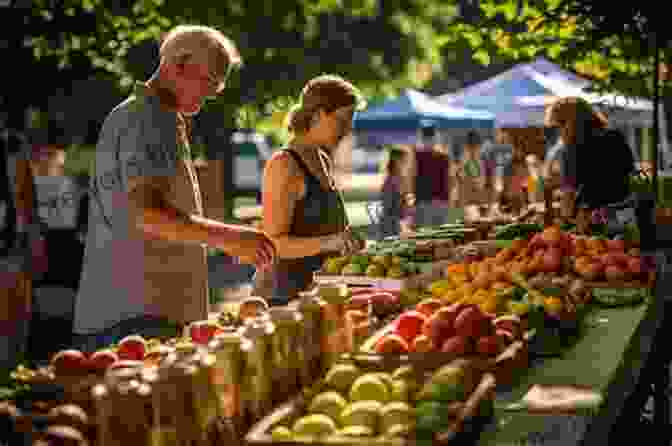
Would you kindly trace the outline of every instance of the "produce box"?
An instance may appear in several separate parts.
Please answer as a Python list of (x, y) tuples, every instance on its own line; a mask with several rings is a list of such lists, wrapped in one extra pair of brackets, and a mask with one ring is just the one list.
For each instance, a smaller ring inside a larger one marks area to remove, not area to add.
[(493, 398), (496, 381), (494, 376), (480, 369), (477, 364), (466, 360), (456, 361), (439, 369), (420, 364), (409, 365), (397, 359), (388, 360), (347, 355), (313, 386), (277, 409), (254, 426), (247, 434), (245, 440), (248, 445), (308, 444), (375, 445), (446, 444), (458, 440), (463, 432), (474, 431), (474, 425), (492, 416)]

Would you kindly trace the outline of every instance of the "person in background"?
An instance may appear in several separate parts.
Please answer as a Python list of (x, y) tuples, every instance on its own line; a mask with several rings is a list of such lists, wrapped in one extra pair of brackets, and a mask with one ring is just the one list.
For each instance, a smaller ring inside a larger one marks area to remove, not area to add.
[(492, 185), (494, 202), (493, 207), (494, 214), (505, 213), (519, 213), (527, 201), (527, 193), (528, 169), (524, 157), (523, 143), (515, 140), (513, 133), (501, 128), (496, 131), (495, 143), (484, 149), (487, 174)]
[[(613, 129), (609, 129), (607, 118), (601, 113), (595, 111), (585, 100), (575, 97), (566, 97), (556, 101), (546, 110), (545, 119), (546, 126), (559, 128), (563, 148), (559, 150), (555, 157), (559, 162), (559, 181), (547, 181), (546, 193), (548, 197), (556, 189), (562, 190), (561, 217), (570, 218), (575, 216), (580, 231), (585, 232), (590, 224), (595, 213), (604, 211), (608, 205), (625, 202), (629, 195), (629, 178), (636, 168), (632, 151), (621, 133)], [(596, 165), (605, 167), (596, 174)], [(609, 212), (608, 219), (615, 217)]]
[(485, 163), (481, 149), (482, 144), (482, 140), (480, 136), (476, 131), (470, 130), (467, 134), (461, 158), (457, 160), (453, 163), (453, 171), (452, 176), (455, 180), (454, 195), (454, 207), (463, 208), (476, 206), (478, 215), (486, 214), (489, 202), (488, 192), (486, 188), (487, 182)]
[(42, 227), (42, 234), (46, 243), (46, 262), (43, 273), (35, 278), (33, 285), (33, 307), (28, 349), (32, 360), (48, 360), (52, 353), (69, 346), (72, 340), (72, 328), (74, 299), (79, 283), (83, 258), (84, 245), (81, 240), (80, 215), (85, 204), (86, 190), (80, 188), (75, 179), (65, 175), (66, 147), (65, 134), (58, 124), (50, 123), (44, 131), (44, 135), (36, 138), (32, 146), (32, 155), (30, 164), (34, 185), (36, 213)]
[(410, 192), (412, 196), (408, 201), (415, 204), (415, 214), (412, 218), (412, 223), (414, 227), (442, 225), (448, 221), (450, 210), (451, 187), (450, 168), (451, 162), (449, 154), (439, 150), (439, 146), (436, 142), (436, 129), (433, 125), (421, 128), (421, 144), (417, 145), (411, 153), (411, 161), (412, 167), (409, 174), (412, 180)]
[(401, 232), (402, 224), (402, 220), (405, 216), (404, 189), (404, 173), (408, 157), (404, 150), (396, 148), (392, 148), (389, 152), (389, 156), (385, 172), (385, 177), (381, 191), (382, 205), (382, 213), (380, 225), (380, 233), (382, 237), (396, 236)]
[(186, 324), (208, 318), (209, 310), (206, 246), (219, 249), (261, 269), (269, 267), (275, 261), (275, 247), (266, 234), (253, 228), (226, 224), (206, 217), (200, 188), (191, 150), (192, 117), (200, 111), (206, 98), (217, 96), (224, 90), (229, 73), (242, 62), (233, 42), (215, 29), (202, 26), (179, 26), (166, 33), (159, 50), (160, 60), (158, 68), (147, 82), (136, 84), (132, 95), (113, 110), (104, 121), (97, 146), (90, 187), (91, 201), (83, 269), (74, 312), (75, 347), (85, 351), (91, 351), (118, 341), (129, 334), (161, 338), (177, 336)]
[(340, 76), (324, 75), (311, 79), (303, 88), (299, 102), (289, 114), (287, 125), (292, 137), (286, 148), (275, 152), (265, 166), (263, 181), (263, 228), (275, 242), (279, 259), (272, 269), (256, 272), (253, 294), (264, 298), (274, 305), (283, 305), (313, 285), (313, 274), (321, 267), (328, 256), (345, 252), (354, 252), (364, 247), (364, 243), (355, 237), (349, 227), (344, 203), (334, 180), (333, 155), (339, 145), (352, 131), (353, 112), (364, 104), (358, 89)]

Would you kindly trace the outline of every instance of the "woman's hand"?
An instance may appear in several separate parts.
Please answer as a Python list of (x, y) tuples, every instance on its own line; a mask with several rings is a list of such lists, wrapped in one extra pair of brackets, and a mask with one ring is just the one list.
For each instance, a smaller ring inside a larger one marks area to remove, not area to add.
[(347, 254), (350, 254), (358, 252), (362, 250), (366, 247), (366, 242), (360, 238), (357, 234), (356, 235), (349, 226), (344, 232), (345, 250)]

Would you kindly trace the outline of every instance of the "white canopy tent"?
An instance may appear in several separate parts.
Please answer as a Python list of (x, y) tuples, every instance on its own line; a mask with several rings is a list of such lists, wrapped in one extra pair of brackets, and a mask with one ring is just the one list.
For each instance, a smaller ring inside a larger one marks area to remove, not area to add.
[[(487, 80), (471, 85), (456, 92), (436, 97), (437, 102), (448, 105), (489, 111), (495, 115), (495, 126), (500, 128), (509, 127), (542, 127), (544, 114), (546, 105), (559, 97), (575, 96), (583, 98), (607, 114), (611, 124), (624, 130), (633, 149), (637, 146), (635, 132), (636, 128), (652, 127), (653, 123), (653, 102), (642, 98), (630, 98), (618, 93), (602, 94), (588, 92), (591, 82), (559, 67), (542, 57), (530, 63), (520, 64)], [(669, 142), (667, 138), (667, 124), (661, 103), (659, 115), (662, 153), (669, 154)]]
[(574, 96), (582, 97), (592, 104), (599, 105), (609, 116), (611, 122), (618, 125), (626, 124), (641, 127), (652, 125), (653, 102), (643, 99), (627, 98), (618, 94), (601, 94), (589, 93), (584, 90), (591, 85), (589, 81), (563, 69), (543, 58), (539, 58), (533, 62), (519, 65), (492, 78), (467, 87), (454, 93), (439, 96), (435, 99), (442, 104), (468, 108), (487, 110), (496, 115), (496, 127), (534, 127), (543, 126), (544, 106), (557, 97)]

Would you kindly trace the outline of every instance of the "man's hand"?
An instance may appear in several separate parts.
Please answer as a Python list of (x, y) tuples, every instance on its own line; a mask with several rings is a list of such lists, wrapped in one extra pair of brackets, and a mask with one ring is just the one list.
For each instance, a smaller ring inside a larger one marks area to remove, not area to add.
[(231, 229), (227, 228), (220, 231), (219, 227), (210, 228), (211, 233), (210, 242), (210, 246), (224, 250), (228, 254), (239, 258), (242, 263), (254, 264), (259, 269), (266, 269), (272, 266), (277, 258), (277, 252), (274, 244), (268, 236), (261, 231), (255, 229), (242, 227), (236, 235), (236, 240), (232, 241)]

